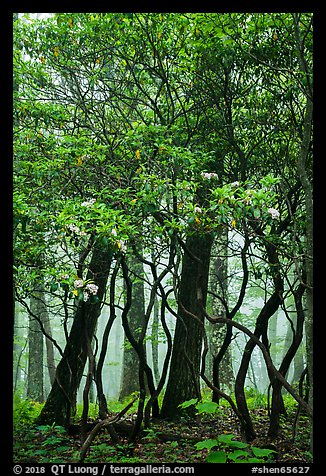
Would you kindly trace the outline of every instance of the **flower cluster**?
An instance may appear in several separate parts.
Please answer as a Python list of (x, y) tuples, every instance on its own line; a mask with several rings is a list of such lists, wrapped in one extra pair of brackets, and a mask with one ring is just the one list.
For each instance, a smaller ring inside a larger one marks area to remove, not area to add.
[(195, 212), (198, 213), (203, 213), (203, 210), (198, 206), (197, 205), (194, 209)]
[(201, 174), (203, 178), (210, 180), (210, 179), (214, 178), (218, 178), (218, 175), (216, 173), (202, 172)]
[(237, 181), (234, 182), (233, 183), (232, 181), (231, 186), (235, 187), (239, 187), (239, 182)]
[(88, 208), (93, 206), (96, 201), (96, 199), (89, 199), (89, 200), (82, 202), (81, 205), (82, 207), (86, 207)]
[(86, 236), (86, 232), (81, 230), (80, 229), (79, 227), (73, 224), (70, 224), (66, 226), (69, 230), (71, 232), (77, 235), (82, 236)]
[(267, 213), (269, 213), (271, 215), (272, 219), (275, 219), (280, 217), (280, 214), (278, 210), (273, 208), (269, 208), (267, 211)]
[(87, 284), (86, 284), (84, 292), (84, 299), (85, 303), (89, 299), (91, 295), (96, 295), (98, 290), (98, 286), (94, 284), (89, 283)]
[(81, 279), (76, 280), (74, 282), (74, 286), (76, 289), (81, 288), (84, 286), (84, 281)]
[(82, 279), (78, 279), (74, 281), (74, 285), (75, 289), (74, 293), (77, 297), (78, 294), (77, 289), (79, 289), (83, 288), (83, 299), (85, 302), (88, 301), (91, 295), (96, 295), (98, 290), (98, 286), (96, 284), (92, 283), (87, 283)]

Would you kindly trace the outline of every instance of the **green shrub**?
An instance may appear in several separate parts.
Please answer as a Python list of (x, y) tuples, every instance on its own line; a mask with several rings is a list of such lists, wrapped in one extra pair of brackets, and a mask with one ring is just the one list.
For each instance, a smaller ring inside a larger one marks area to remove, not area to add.
[(223, 463), (228, 462), (241, 463), (245, 462), (252, 463), (261, 463), (272, 462), (272, 457), (275, 452), (274, 450), (252, 446), (240, 441), (235, 440), (235, 435), (231, 434), (218, 435), (217, 439), (212, 439), (204, 440), (196, 444), (195, 446), (197, 450), (201, 450), (208, 449), (207, 462), (214, 463)]
[(13, 401), (13, 423), (15, 431), (19, 432), (28, 426), (31, 426), (36, 418), (38, 417), (43, 407), (43, 403), (36, 402), (32, 400), (23, 398), (19, 395), (15, 393)]
[[(272, 462), (272, 457), (275, 452), (274, 450), (255, 447), (241, 441), (235, 440), (236, 436), (232, 434), (223, 434), (214, 439), (209, 439), (198, 442), (195, 446), (197, 450), (208, 450), (207, 462), (214, 463), (221, 463), (230, 462), (241, 463), (245, 462), (252, 463), (261, 463)], [(199, 402), (195, 399), (191, 399), (180, 404), (179, 407), (186, 408), (194, 406), (198, 414), (208, 413), (209, 414), (218, 413), (219, 409), (217, 404), (213, 402)]]

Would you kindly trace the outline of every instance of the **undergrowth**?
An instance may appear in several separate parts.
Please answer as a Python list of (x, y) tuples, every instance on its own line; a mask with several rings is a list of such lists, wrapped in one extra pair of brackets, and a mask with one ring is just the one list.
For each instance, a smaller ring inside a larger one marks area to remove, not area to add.
[[(108, 433), (104, 431), (97, 436), (87, 454), (84, 463), (97, 462), (128, 463), (164, 463), (227, 462), (274, 462), (277, 454), (288, 462), (311, 462), (308, 443), (309, 437), (307, 417), (301, 416), (301, 430), (298, 435), (296, 445), (291, 444), (291, 421), (296, 409), (296, 403), (290, 395), (284, 395), (284, 401), (289, 417), (282, 420), (282, 436), (280, 449), (262, 447), (259, 441), (253, 445), (249, 445), (241, 440), (237, 420), (226, 402), (222, 401), (218, 408), (211, 401), (211, 393), (204, 390), (202, 402), (192, 401), (186, 402), (182, 405), (196, 405), (198, 415), (193, 419), (186, 420), (182, 419), (178, 422), (154, 421), (149, 430), (143, 430), (142, 437), (133, 444), (129, 444), (125, 438), (118, 445), (114, 445)], [(73, 437), (69, 435), (63, 427), (55, 425), (35, 425), (35, 420), (41, 412), (43, 404), (26, 399), (17, 394), (14, 398), (13, 414), (14, 420), (14, 462), (61, 463), (74, 462), (78, 461), (81, 446), (80, 435)], [(268, 402), (266, 396), (250, 390), (246, 394), (248, 406), (259, 431), (265, 431), (268, 421)], [(112, 401), (108, 402), (112, 414), (118, 413), (126, 406), (126, 401)], [(89, 412), (89, 420), (96, 420), (98, 416), (98, 406), (94, 403), (90, 403)], [(82, 412), (82, 405), (77, 405), (74, 421), (78, 422)], [(161, 437), (163, 433), (172, 434), (172, 439), (163, 441)], [(132, 419), (133, 415), (128, 414), (127, 418)], [(199, 441), (192, 441), (195, 436)]]

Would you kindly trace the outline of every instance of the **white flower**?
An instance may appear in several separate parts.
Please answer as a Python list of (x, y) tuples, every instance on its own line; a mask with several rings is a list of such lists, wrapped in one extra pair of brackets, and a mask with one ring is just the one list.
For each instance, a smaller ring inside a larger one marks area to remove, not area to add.
[(203, 178), (210, 180), (210, 179), (214, 178), (218, 178), (218, 175), (216, 173), (202, 172), (201, 174)]
[(89, 200), (82, 202), (81, 205), (83, 207), (92, 207), (93, 205), (96, 201), (96, 199), (89, 199)]
[(117, 232), (116, 229), (112, 229), (111, 231), (111, 235), (116, 236), (117, 236)]
[(84, 286), (84, 281), (81, 279), (76, 280), (74, 282), (74, 287), (77, 288), (75, 289), (80, 288)]
[(80, 232), (79, 226), (78, 228), (77, 226), (73, 224), (70, 224), (67, 226), (70, 231), (75, 233), (77, 234), (81, 233)]
[(84, 292), (83, 295), (83, 301), (86, 302), (87, 302), (90, 296), (90, 294), (86, 292)]
[(267, 213), (269, 213), (271, 215), (272, 219), (279, 218), (280, 216), (280, 215), (279, 211), (273, 208), (269, 208), (267, 211)]
[(234, 182), (233, 183), (232, 181), (231, 186), (236, 187), (240, 186), (239, 185), (239, 182), (237, 181)]
[(87, 233), (79, 228), (79, 227), (73, 224), (70, 224), (66, 226), (70, 231), (79, 236), (83, 237), (87, 235)]
[(69, 275), (68, 274), (64, 274), (61, 276), (61, 280), (65, 280), (69, 279)]
[(195, 212), (198, 213), (203, 213), (202, 209), (200, 207), (196, 206), (194, 209)]
[(86, 292), (89, 294), (96, 295), (98, 290), (98, 286), (95, 284), (90, 284), (90, 283), (85, 286), (85, 287)]

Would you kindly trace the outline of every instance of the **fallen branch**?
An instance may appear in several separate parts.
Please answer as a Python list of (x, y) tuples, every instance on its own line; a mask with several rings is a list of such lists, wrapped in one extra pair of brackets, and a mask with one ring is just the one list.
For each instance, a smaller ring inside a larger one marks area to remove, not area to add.
[(105, 419), (97, 423), (88, 436), (85, 440), (81, 448), (79, 462), (82, 462), (84, 459), (88, 450), (94, 439), (101, 429), (109, 426), (119, 421), (132, 406), (138, 398), (137, 395), (123, 410), (113, 417)]

